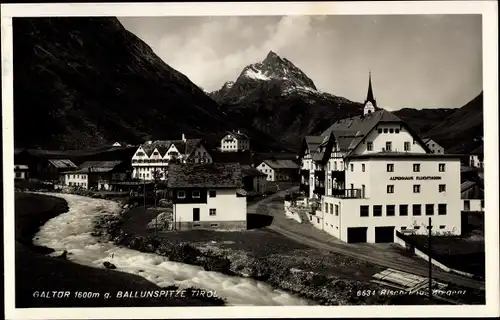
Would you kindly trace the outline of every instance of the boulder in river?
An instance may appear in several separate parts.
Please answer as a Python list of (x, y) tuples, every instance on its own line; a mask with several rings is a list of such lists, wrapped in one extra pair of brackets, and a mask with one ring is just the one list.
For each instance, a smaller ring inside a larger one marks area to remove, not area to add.
[(113, 264), (107, 261), (106, 261), (104, 262), (103, 263), (104, 267), (106, 267), (108, 269), (116, 269), (116, 266)]

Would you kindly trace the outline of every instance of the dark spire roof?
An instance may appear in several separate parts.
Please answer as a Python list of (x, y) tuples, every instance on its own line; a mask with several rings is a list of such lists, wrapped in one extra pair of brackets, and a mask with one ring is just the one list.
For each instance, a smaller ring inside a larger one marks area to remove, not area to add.
[(365, 103), (369, 101), (376, 107), (376, 101), (374, 97), (373, 92), (371, 78), (371, 70), (369, 73), (369, 83), (367, 97)]

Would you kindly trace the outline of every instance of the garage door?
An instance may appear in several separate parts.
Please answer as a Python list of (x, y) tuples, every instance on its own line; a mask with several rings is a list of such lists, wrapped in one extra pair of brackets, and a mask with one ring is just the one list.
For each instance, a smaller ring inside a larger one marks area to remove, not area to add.
[(375, 227), (375, 242), (378, 243), (387, 243), (394, 242), (394, 231), (395, 227)]
[(367, 227), (357, 227), (353, 228), (348, 228), (347, 231), (347, 242), (350, 243), (366, 243), (367, 241)]

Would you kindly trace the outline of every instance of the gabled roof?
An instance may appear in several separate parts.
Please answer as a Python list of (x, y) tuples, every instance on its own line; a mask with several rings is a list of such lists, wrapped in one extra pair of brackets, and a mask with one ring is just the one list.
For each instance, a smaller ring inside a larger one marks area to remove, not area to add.
[(419, 139), (423, 147), (427, 152), (431, 152), (426, 145), (420, 138), (410, 127), (397, 116), (390, 112), (382, 109), (368, 114), (339, 120), (334, 123), (320, 135), (324, 136), (328, 136), (333, 133), (341, 150), (352, 152), (375, 127), (380, 123), (384, 123), (391, 122), (404, 124), (407, 129), (418, 142)]
[(240, 131), (239, 132), (237, 131), (238, 132), (231, 131), (227, 131), (228, 134), (233, 136), (234, 138), (239, 139), (245, 139), (249, 140), (250, 138), (245, 134)]
[(266, 174), (260, 171), (255, 168), (248, 165), (242, 165), (241, 167), (242, 175), (243, 177), (247, 177), (252, 176), (250, 177), (261, 176), (267, 176)]
[(310, 152), (312, 152), (316, 151), (316, 150), (324, 140), (326, 138), (323, 136), (306, 136), (305, 139), (305, 141)]
[(460, 187), (462, 193), (463, 192), (464, 192), (468, 190), (476, 185), (476, 182), (470, 181), (466, 181), (462, 183)]
[(69, 173), (87, 173), (91, 172), (104, 173), (109, 172), (116, 168), (119, 165), (123, 163), (123, 161), (86, 161), (79, 166), (77, 170), (71, 171), (66, 172)]
[(68, 159), (49, 159), (48, 162), (58, 169), (69, 169), (78, 167), (70, 160)]
[(184, 155), (189, 156), (198, 146), (202, 141), (202, 139), (188, 139), (184, 140), (157, 140), (150, 143), (145, 143), (141, 145), (141, 146), (145, 153), (150, 157), (155, 149), (158, 149), (160, 156), (164, 156), (172, 144), (173, 144), (180, 153)]
[(263, 162), (273, 169), (298, 169), (299, 167), (299, 165), (295, 162), (291, 160), (264, 160)]
[(239, 188), (243, 187), (241, 165), (236, 163), (211, 163), (209, 164), (197, 164), (193, 165), (179, 164), (170, 164), (168, 167), (168, 174), (167, 187), (172, 188)]

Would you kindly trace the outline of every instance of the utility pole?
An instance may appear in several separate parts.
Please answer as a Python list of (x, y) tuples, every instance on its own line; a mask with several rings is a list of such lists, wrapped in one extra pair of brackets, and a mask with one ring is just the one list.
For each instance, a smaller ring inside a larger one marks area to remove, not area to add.
[(428, 250), (427, 255), (428, 253), (429, 275), (429, 289), (428, 287), (429, 295), (429, 299), (432, 299), (432, 264), (431, 251), (431, 247), (432, 241), (431, 243), (432, 233), (432, 224), (431, 217), (429, 217), (428, 228)]
[(144, 203), (144, 209), (146, 209), (146, 181), (144, 177), (143, 182), (144, 185), (143, 190), (144, 188), (143, 193), (144, 193), (143, 197)]

